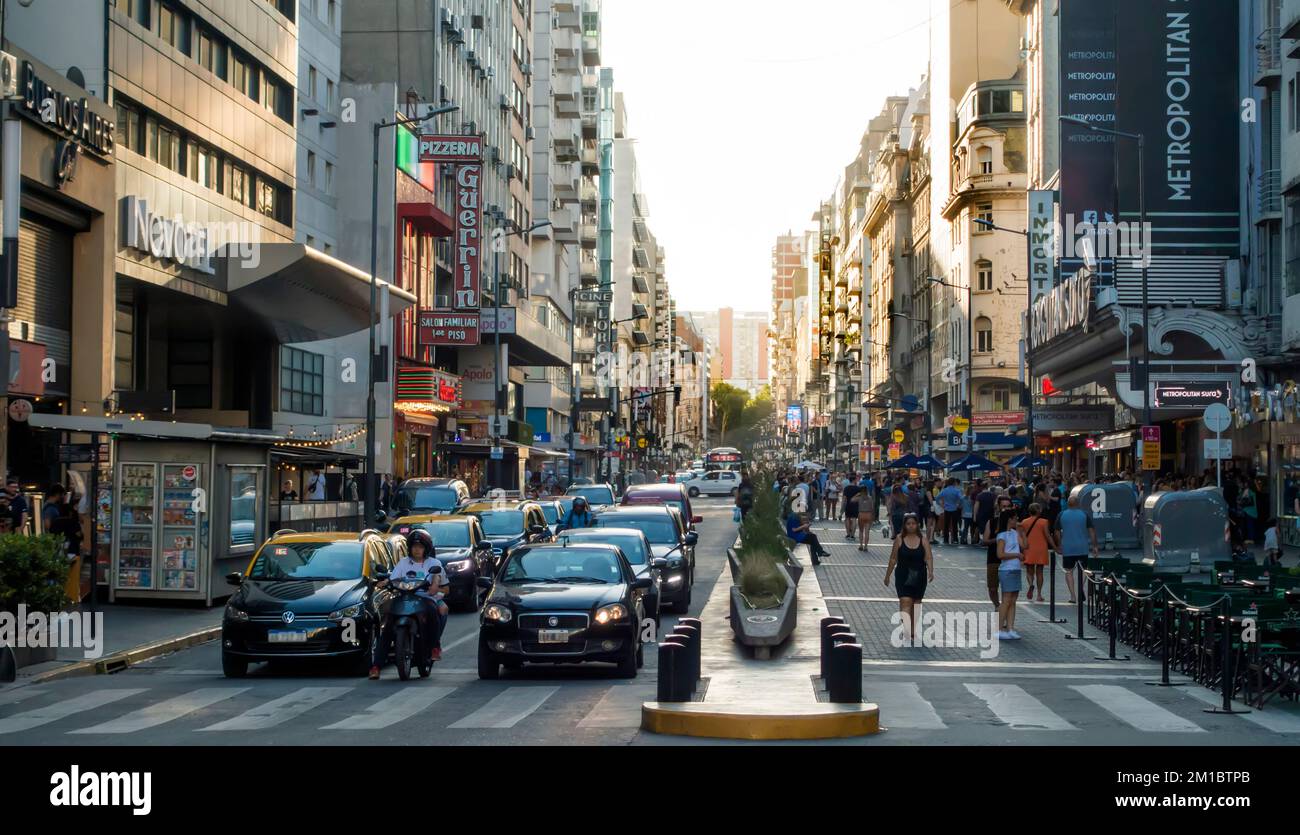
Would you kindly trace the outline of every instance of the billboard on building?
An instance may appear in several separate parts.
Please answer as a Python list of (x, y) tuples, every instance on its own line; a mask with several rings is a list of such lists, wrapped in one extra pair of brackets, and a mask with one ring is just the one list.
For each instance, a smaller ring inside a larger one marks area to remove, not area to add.
[[(1083, 119), (1099, 128), (1144, 136), (1145, 162), (1142, 174), (1154, 251), (1160, 256), (1237, 256), (1239, 249), (1238, 131), (1240, 126), (1240, 98), (1238, 94), (1238, 0), (1186, 0), (1170, 3), (1117, 0), (1061, 0), (1061, 114)], [(1131, 137), (1116, 137), (1066, 122), (1061, 125), (1061, 218), (1064, 228), (1062, 275), (1072, 274), (1082, 264), (1076, 245), (1081, 232), (1075, 224), (1113, 221), (1135, 223), (1139, 220), (1137, 141)], [(1101, 247), (1103, 275), (1111, 274)]]
[(787, 407), (786, 418), (786, 431), (789, 433), (797, 433), (802, 431), (803, 425), (803, 406), (800, 404), (792, 404)]

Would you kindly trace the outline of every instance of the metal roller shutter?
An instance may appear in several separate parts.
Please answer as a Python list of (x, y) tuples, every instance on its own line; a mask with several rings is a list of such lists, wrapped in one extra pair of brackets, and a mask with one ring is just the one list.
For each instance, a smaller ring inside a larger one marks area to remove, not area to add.
[[(46, 357), (51, 357), (64, 371), (70, 366), (70, 344), (72, 272), (72, 234), (61, 229), (22, 219), (19, 231), (18, 306), (13, 310), (14, 320), (10, 326), (10, 338), (22, 338), (22, 324), (27, 323), (27, 340), (46, 345)], [(49, 388), (66, 393), (68, 386), (61, 379)]]

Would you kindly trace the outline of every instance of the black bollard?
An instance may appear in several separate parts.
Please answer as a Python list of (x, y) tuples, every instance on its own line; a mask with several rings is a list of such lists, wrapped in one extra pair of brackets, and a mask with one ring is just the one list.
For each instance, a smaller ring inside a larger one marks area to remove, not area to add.
[(838, 642), (833, 646), (828, 685), (829, 700), (833, 703), (860, 703), (862, 699), (862, 648), (860, 644), (849, 642)]
[(1053, 548), (1049, 552), (1050, 563), (1049, 568), (1050, 575), (1049, 582), (1049, 619), (1039, 619), (1039, 623), (1051, 623), (1056, 624), (1067, 623), (1067, 619), (1057, 619), (1055, 610), (1056, 602), (1056, 592), (1055, 581), (1057, 565), (1057, 553)]
[(1119, 580), (1113, 576), (1106, 580), (1108, 600), (1108, 624), (1109, 652), (1108, 656), (1095, 656), (1095, 660), (1125, 661), (1130, 660), (1128, 655), (1120, 656), (1116, 655), (1118, 629), (1117, 618), (1117, 601), (1119, 590)]
[(685, 625), (678, 623), (669, 637), (678, 636), (686, 638), (686, 662), (689, 682), (688, 687), (689, 692), (694, 692), (698, 683), (700, 675), (699, 662), (700, 655), (699, 651), (700, 647), (699, 630), (692, 626)]
[(1204, 712), (1219, 714), (1249, 713), (1249, 710), (1234, 710), (1231, 704), (1232, 699), (1233, 683), (1235, 676), (1234, 661), (1231, 650), (1231, 602), (1229, 596), (1225, 595), (1222, 600), (1222, 611), (1221, 615), (1223, 622), (1221, 626), (1222, 633), (1221, 646), (1221, 676), (1222, 706), (1213, 708), (1206, 708)]
[(1173, 683), (1170, 679), (1171, 647), (1172, 636), (1171, 631), (1171, 623), (1173, 612), (1171, 601), (1172, 594), (1165, 585), (1161, 585), (1158, 593), (1162, 594), (1164, 599), (1164, 606), (1162, 616), (1162, 667), (1161, 680), (1157, 682), (1145, 682), (1149, 685), (1160, 686), (1180, 686), (1186, 682)]
[(691, 653), (693, 657), (695, 674), (695, 681), (697, 685), (702, 673), (702, 658), (703, 624), (702, 619), (691, 617), (678, 618), (677, 625), (694, 627), (696, 631), (696, 639), (691, 648)]
[(821, 648), (820, 657), (820, 675), (823, 680), (827, 677), (831, 646), (833, 646), (831, 638), (832, 632), (832, 627), (846, 625), (844, 619), (838, 616), (830, 616), (820, 619), (820, 644)]
[(687, 650), (682, 638), (667, 637), (658, 644), (658, 676), (657, 699), (661, 702), (682, 702), (689, 701), (689, 692), (686, 688), (687, 669), (685, 661)]
[(1095, 636), (1084, 636), (1084, 606), (1085, 600), (1091, 607), (1092, 595), (1085, 592), (1085, 575), (1082, 561), (1077, 561), (1076, 566), (1076, 599), (1077, 635), (1066, 635), (1066, 639), (1083, 640), (1087, 641), (1095, 640)]

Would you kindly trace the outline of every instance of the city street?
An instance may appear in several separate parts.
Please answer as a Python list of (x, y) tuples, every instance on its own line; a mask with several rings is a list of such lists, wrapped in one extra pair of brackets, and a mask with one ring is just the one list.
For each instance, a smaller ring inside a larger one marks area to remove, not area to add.
[[(114, 745), (459, 744), (464, 745), (605, 744), (716, 744), (706, 740), (659, 736), (639, 731), (641, 703), (655, 699), (655, 652), (646, 652), (646, 665), (634, 682), (616, 678), (608, 667), (530, 667), (495, 682), (479, 682), (475, 670), (476, 615), (455, 614), (444, 639), (444, 656), (429, 679), (400, 683), (391, 665), (378, 684), (316, 667), (258, 667), (242, 682), (222, 678), (216, 641), (135, 666), (123, 672), (0, 689), (0, 745)], [(1017, 625), (1024, 641), (999, 644), (997, 657), (981, 661), (978, 649), (893, 647), (889, 642), (896, 599), (882, 584), (888, 546), (877, 541), (866, 554), (844, 539), (843, 528), (819, 521), (814, 527), (833, 554), (799, 584), (803, 595), (817, 582), (830, 613), (846, 617), (864, 645), (864, 700), (879, 704), (883, 734), (833, 743), (863, 745), (952, 744), (1276, 745), (1293, 743), (1300, 732), (1300, 714), (1295, 705), (1271, 703), (1264, 711), (1226, 717), (1204, 713), (1218, 695), (1195, 684), (1166, 689), (1145, 685), (1159, 676), (1159, 665), (1140, 657), (1126, 662), (1094, 661), (1106, 643), (1065, 640), (1066, 627), (1042, 623), (1047, 606), (1022, 604)], [(984, 549), (939, 546), (929, 597), (934, 611), (992, 611), (984, 592)], [(701, 533), (692, 615), (698, 615), (715, 589), (726, 592), (725, 549), (736, 535), (728, 500), (700, 499)], [(726, 622), (705, 622), (705, 630), (727, 630)], [(1060, 606), (1058, 615), (1073, 619), (1074, 607)], [(674, 617), (664, 616), (664, 629), (671, 629)]]

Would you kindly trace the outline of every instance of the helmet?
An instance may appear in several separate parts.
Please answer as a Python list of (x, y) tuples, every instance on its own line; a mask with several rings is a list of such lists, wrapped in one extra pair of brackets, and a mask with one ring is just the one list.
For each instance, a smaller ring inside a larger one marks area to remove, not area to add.
[(407, 549), (409, 554), (417, 542), (424, 546), (425, 558), (431, 558), (435, 556), (435, 549), (434, 544), (430, 535), (425, 529), (416, 527), (406, 534)]
[(575, 509), (585, 509), (588, 503), (586, 498), (582, 496), (577, 496), (574, 500), (573, 505)]

